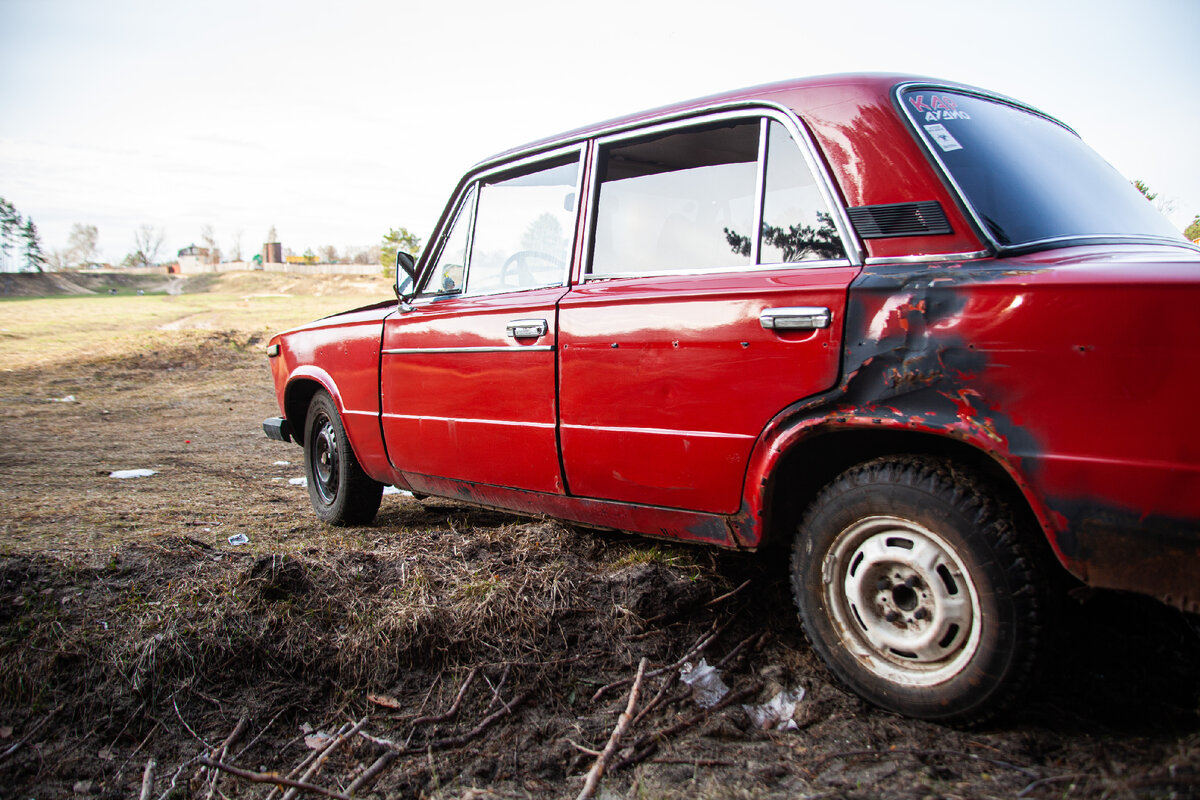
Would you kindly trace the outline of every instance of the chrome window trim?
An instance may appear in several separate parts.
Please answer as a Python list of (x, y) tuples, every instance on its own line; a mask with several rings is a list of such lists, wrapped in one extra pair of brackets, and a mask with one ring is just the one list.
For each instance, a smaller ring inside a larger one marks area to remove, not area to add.
[(822, 268), (860, 266), (847, 259), (836, 259), (832, 260), (820, 260), (740, 266), (734, 268), (726, 267), (714, 267), (690, 269), (612, 273), (605, 273), (597, 275), (584, 275), (584, 283), (596, 282), (617, 279), (644, 278), (659, 278), (675, 276), (684, 276), (762, 272), (796, 269), (808, 270)]
[(449, 233), (449, 228), (468, 192), (474, 187), (476, 191), (475, 213), (471, 217), (467, 247), (467, 262), (464, 266), (463, 289), (467, 286), (478, 205), (481, 187), (487, 180), (511, 171), (516, 172), (540, 162), (553, 160), (575, 152), (577, 156), (577, 170), (575, 192), (574, 224), (571, 229), (571, 250), (565, 263), (563, 276), (559, 283), (550, 283), (533, 287), (521, 287), (506, 291), (468, 294), (464, 291), (440, 293), (436, 292), (420, 292), (420, 297), (456, 296), (473, 297), (568, 285), (574, 255), (583, 187), (583, 178), (587, 160), (586, 139), (547, 149), (541, 149), (503, 161), (484, 162), (468, 170), (457, 186), (452, 201), (439, 219), (431, 240), (437, 244), (423, 252), (418, 265), (419, 285), (429, 277), (424, 273), (433, 266), (439, 257)]
[(1200, 247), (1189, 242), (1181, 237), (1179, 241), (1154, 235), (1122, 234), (1079, 234), (1041, 239), (1007, 245), (998, 242), (984, 223), (980, 215), (937, 151), (922, 133), (918, 122), (903, 99), (903, 92), (915, 89), (935, 90), (970, 96), (1006, 105), (1042, 118), (1061, 127), (1080, 139), (1078, 132), (1060, 120), (1032, 106), (994, 92), (942, 83), (921, 81), (904, 81), (892, 88), (893, 101), (918, 143), (936, 166), (960, 206), (964, 210), (978, 237), (991, 248), (991, 252), (997, 255), (1007, 255), (1074, 245), (1138, 242), (1183, 247), (1200, 251)]
[[(841, 198), (832, 188), (836, 186), (807, 129), (791, 109), (778, 104), (764, 101), (743, 101), (717, 105), (681, 114), (670, 114), (660, 118), (628, 123), (593, 135), (589, 167), (589, 208), (584, 230), (586, 247), (582, 265), (582, 282), (613, 277), (629, 277), (626, 273), (590, 273), (593, 250), (593, 238), (599, 200), (598, 167), (603, 149), (614, 143), (683, 130), (712, 122), (759, 119), (762, 127), (769, 128), (769, 120), (774, 120), (783, 125), (802, 155), (815, 180), (819, 193), (831, 213), (847, 258), (840, 260), (855, 266), (862, 266), (866, 251), (854, 230)], [(743, 266), (714, 268), (700, 268), (687, 274), (732, 273), (752, 269), (762, 269), (764, 265), (754, 263)], [(825, 261), (801, 261), (785, 265), (792, 267), (806, 267), (830, 263)], [(765, 171), (766, 152), (760, 146), (759, 161)], [(638, 272), (633, 274), (645, 276), (661, 273)], [(668, 271), (663, 274), (683, 274), (683, 271)], [(763, 193), (759, 191), (760, 206)]]
[(758, 156), (756, 168), (756, 179), (754, 212), (751, 224), (752, 228), (750, 262), (751, 266), (758, 265), (761, 253), (762, 231), (765, 204), (766, 170), (769, 157), (768, 134), (770, 123), (766, 116), (759, 119), (759, 133)]
[(428, 354), (473, 353), (516, 352), (546, 352), (555, 350), (554, 345), (525, 345), (516, 344), (507, 346), (438, 347), (389, 348), (382, 351), (384, 355)]
[(461, 190), (454, 197), (454, 202), (446, 207), (452, 210), (448, 215), (444, 212), (445, 229), (437, 229), (433, 240), (434, 245), (422, 253), (416, 286), (420, 288), (415, 291), (410, 303), (416, 304), (420, 301), (435, 298), (462, 296), (462, 288), (451, 291), (426, 291), (425, 287), (432, 274), (426, 274), (426, 270), (432, 270), (436, 265), (453, 230), (453, 224), (458, 218), (468, 200), (474, 200), (467, 231), (467, 240), (465, 245), (462, 287), (466, 286), (466, 277), (469, 265), (475, 214), (478, 203), (478, 182), (473, 180), (461, 185)]
[(912, 255), (913, 256), (870, 257), (865, 260), (865, 266), (872, 266), (901, 263), (905, 264), (926, 263), (949, 261), (963, 261), (984, 259), (992, 257), (992, 252), (985, 250), (953, 253)]

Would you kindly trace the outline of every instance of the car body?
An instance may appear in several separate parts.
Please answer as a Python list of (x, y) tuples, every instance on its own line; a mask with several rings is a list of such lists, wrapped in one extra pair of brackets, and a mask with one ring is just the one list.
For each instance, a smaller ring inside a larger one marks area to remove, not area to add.
[(873, 702), (912, 715), (947, 721), (979, 720), (1010, 702), (1031, 673), (1055, 565), (1089, 586), (1146, 593), (1191, 613), (1200, 610), (1200, 440), (1185, 403), (1200, 387), (1188, 331), (1200, 302), (1200, 252), (1065, 125), (1016, 101), (960, 84), (899, 75), (850, 75), (795, 80), (706, 98), (586, 127), (503, 153), (472, 168), (457, 186), (419, 262), (398, 268), (398, 299), (324, 319), (274, 337), (268, 350), (282, 416), (266, 422), (268, 436), (304, 444), (313, 504), (322, 519), (345, 525), (373, 518), (381, 485), (588, 525), (743, 549), (791, 540), (794, 589), (805, 630), (836, 675)]

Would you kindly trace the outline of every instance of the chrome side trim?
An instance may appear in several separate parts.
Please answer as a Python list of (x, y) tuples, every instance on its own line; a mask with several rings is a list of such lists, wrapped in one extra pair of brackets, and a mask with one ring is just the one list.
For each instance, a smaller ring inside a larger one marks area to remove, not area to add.
[(750, 440), (758, 439), (755, 435), (708, 431), (628, 427), (616, 426), (581, 425), (564, 423), (560, 426), (564, 429), (584, 431), (600, 431), (608, 433), (632, 433), (678, 437)]
[(524, 422), (504, 420), (498, 420), (467, 418), (431, 416), (425, 415), (415, 415), (388, 413), (381, 414), (384, 419), (465, 423), (511, 427), (550, 429), (556, 428), (555, 423)]
[(636, 272), (606, 273), (598, 275), (584, 275), (584, 282), (589, 283), (615, 279), (636, 278), (660, 278), (664, 277), (772, 271), (791, 269), (810, 269), (855, 266), (849, 259), (828, 260), (741, 266), (734, 268), (726, 267), (677, 270), (666, 270), (650, 272)]
[(524, 352), (546, 352), (555, 350), (554, 345), (533, 345), (527, 346), (513, 345), (511, 346), (446, 347), (412, 348), (392, 348), (383, 350), (381, 354), (388, 355), (417, 354), (429, 353), (434, 354), (459, 353)]
[(968, 252), (939, 254), (929, 254), (909, 256), (879, 257), (870, 257), (865, 260), (865, 266), (873, 266), (885, 264), (900, 264), (927, 263), (949, 261), (962, 261), (984, 259), (991, 257), (991, 252), (984, 250)]

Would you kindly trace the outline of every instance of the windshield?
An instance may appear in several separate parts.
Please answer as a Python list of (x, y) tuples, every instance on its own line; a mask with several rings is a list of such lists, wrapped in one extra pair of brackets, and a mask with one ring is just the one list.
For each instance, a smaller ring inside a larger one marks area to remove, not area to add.
[(1018, 246), (1061, 237), (1150, 236), (1182, 240), (1182, 236), (1126, 179), (1068, 129), (1046, 118), (1003, 102), (952, 91), (911, 88), (901, 93), (901, 102), (934, 155), (942, 164), (992, 238), (1001, 246)]

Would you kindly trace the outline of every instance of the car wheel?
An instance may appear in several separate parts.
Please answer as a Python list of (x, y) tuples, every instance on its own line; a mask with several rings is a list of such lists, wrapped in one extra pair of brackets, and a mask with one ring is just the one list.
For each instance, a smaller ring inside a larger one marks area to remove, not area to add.
[(852, 690), (875, 705), (912, 717), (952, 724), (980, 722), (1008, 706), (1027, 684), (1037, 656), (1042, 582), (1032, 559), (1024, 553), (1010, 512), (985, 491), (981, 480), (943, 460), (917, 457), (887, 457), (851, 468), (825, 487), (808, 511), (794, 542), (791, 571), (793, 590), (805, 632), (831, 671)]
[(349, 443), (335, 403), (327, 392), (321, 390), (312, 398), (306, 419), (304, 441), (305, 467), (309, 497), (317, 516), (324, 522), (341, 526), (365, 524), (374, 518), (380, 505), (384, 486), (364, 473)]

